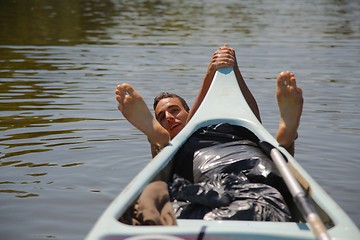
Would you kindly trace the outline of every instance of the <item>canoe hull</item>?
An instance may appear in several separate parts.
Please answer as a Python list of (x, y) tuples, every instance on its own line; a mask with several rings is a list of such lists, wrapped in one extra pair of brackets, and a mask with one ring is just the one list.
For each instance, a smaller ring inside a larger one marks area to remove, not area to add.
[(237, 84), (235, 75), (231, 68), (225, 68), (218, 71), (206, 96), (198, 110), (186, 127), (143, 169), (115, 199), (104, 212), (90, 232), (86, 239), (90, 240), (101, 239), (105, 240), (126, 239), (207, 239), (237, 239), (248, 240), (299, 239), (315, 239), (307, 223), (285, 222), (226, 221), (182, 220), (177, 220), (178, 226), (132, 226), (124, 224), (118, 221), (129, 205), (134, 202), (148, 183), (163, 169), (167, 166), (176, 152), (193, 132), (202, 127), (219, 123), (227, 123), (244, 127), (251, 131), (262, 141), (266, 141), (279, 148), (288, 159), (288, 164), (303, 187), (308, 190), (311, 198), (331, 237), (338, 240), (360, 239), (359, 230), (347, 215), (311, 177), (287, 151), (281, 147), (256, 118), (248, 106)]

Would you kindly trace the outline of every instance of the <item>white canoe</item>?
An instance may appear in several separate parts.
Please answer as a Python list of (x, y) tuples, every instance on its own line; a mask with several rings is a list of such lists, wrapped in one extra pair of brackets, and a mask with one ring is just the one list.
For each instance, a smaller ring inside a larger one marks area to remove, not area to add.
[(360, 233), (358, 228), (347, 215), (311, 177), (287, 151), (278, 145), (277, 141), (268, 132), (257, 119), (248, 106), (240, 90), (234, 73), (231, 68), (225, 68), (218, 71), (204, 100), (196, 113), (184, 129), (144, 168), (112, 202), (100, 217), (85, 239), (90, 240), (151, 239), (204, 239), (208, 240), (217, 239), (265, 240), (284, 239), (298, 240), (303, 239), (316, 239), (310, 228), (309, 224), (305, 222), (267, 222), (245, 221), (229, 221), (177, 220), (177, 226), (133, 226), (124, 224), (118, 221), (129, 205), (135, 201), (149, 182), (168, 164), (177, 151), (192, 133), (201, 127), (224, 122), (245, 127), (256, 135), (262, 141), (266, 141), (277, 147), (287, 157), (289, 166), (295, 174), (297, 180), (305, 189), (309, 190), (309, 196), (331, 239), (352, 240), (360, 239)]

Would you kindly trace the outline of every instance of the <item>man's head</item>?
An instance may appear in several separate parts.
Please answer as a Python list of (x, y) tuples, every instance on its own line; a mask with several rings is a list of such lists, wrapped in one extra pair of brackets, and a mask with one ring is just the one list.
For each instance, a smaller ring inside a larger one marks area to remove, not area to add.
[(153, 106), (155, 113), (156, 118), (159, 122), (169, 133), (171, 139), (174, 137), (185, 127), (189, 111), (190, 110), (185, 100), (181, 97), (175, 94), (164, 92), (155, 97)]

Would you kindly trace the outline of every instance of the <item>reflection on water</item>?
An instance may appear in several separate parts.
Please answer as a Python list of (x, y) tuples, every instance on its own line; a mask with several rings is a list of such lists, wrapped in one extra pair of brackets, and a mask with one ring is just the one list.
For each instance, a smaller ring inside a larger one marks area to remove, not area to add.
[[(36, 0), (1, 0), (0, 6), (0, 232), (6, 239), (52, 238), (81, 239), (113, 198), (148, 161), (150, 154), (145, 137), (126, 122), (117, 111), (113, 95), (114, 88), (119, 82), (129, 81), (142, 93), (149, 107), (155, 94), (166, 90), (182, 94), (189, 102), (193, 101), (211, 55), (220, 44), (228, 43), (236, 49), (240, 67), (260, 106), (265, 125), (272, 134), (277, 128), (278, 115), (274, 95), (274, 78), (279, 71), (293, 69), (304, 90), (305, 104), (297, 147), (297, 156), (303, 166), (348, 213), (359, 225), (360, 217), (358, 198), (358, 160), (357, 151), (359, 139), (359, 74), (360, 3), (356, 1), (323, 0), (319, 1), (221, 1), (166, 1), (66, 0), (58, 1)], [(14, 228), (20, 224), (22, 229)]]
[(106, 0), (102, 1), (92, 0), (88, 1), (70, 0), (55, 1), (39, 0), (5, 0), (0, 2), (0, 6), (2, 15), (2, 19), (9, 20), (0, 22), (1, 34), (0, 45), (19, 45), (30, 46), (35, 45), (39, 46), (64, 45), (72, 45), (86, 43), (93, 36), (98, 37), (102, 30), (113, 26), (111, 19), (116, 10), (112, 2)]

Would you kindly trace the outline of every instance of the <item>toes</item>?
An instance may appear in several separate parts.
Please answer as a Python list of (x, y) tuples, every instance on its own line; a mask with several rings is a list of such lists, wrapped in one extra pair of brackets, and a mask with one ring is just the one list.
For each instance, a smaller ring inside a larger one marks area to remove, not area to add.
[(278, 74), (277, 79), (277, 86), (279, 87), (283, 87), (287, 85), (287, 81), (288, 81), (286, 74), (286, 72), (282, 72)]
[(298, 86), (297, 89), (298, 92), (301, 96), (302, 94), (302, 88)]
[(120, 85), (117, 89), (119, 93), (120, 96), (124, 99), (125, 97), (130, 95), (130, 96), (134, 95), (135, 90), (134, 89), (131, 85), (127, 83), (124, 83)]
[(122, 91), (122, 85), (118, 85), (115, 91), (115, 95), (117, 96), (115, 96), (117, 101), (120, 102), (121, 102), (122, 98), (122, 94), (123, 96)]
[(118, 109), (121, 111), (125, 110), (124, 109), (124, 102), (125, 102), (128, 95), (133, 94), (134, 90), (131, 85), (127, 83), (123, 83), (123, 84), (117, 86), (116, 90), (115, 91), (116, 96), (115, 97), (119, 104), (118, 105)]
[(296, 87), (296, 80), (294, 74), (291, 73), (290, 75), (289, 84), (291, 86)]
[(120, 88), (124, 91), (129, 91), (130, 89), (130, 92), (132, 88), (133, 89), (131, 85), (128, 83), (124, 83), (120, 85)]
[(295, 76), (292, 72), (288, 71), (284, 71), (280, 73), (279, 73), (277, 77), (277, 85), (278, 87), (282, 87), (291, 86), (296, 87), (296, 81)]

